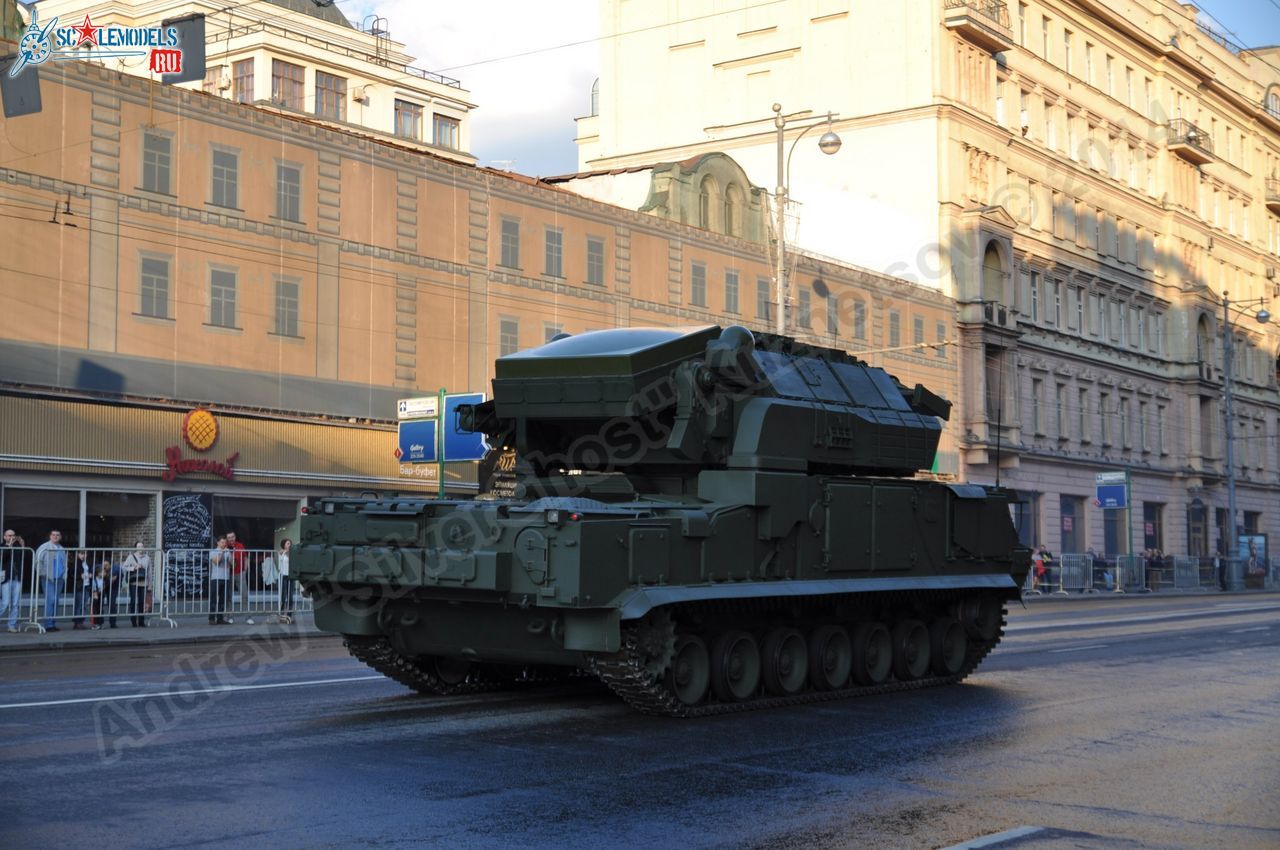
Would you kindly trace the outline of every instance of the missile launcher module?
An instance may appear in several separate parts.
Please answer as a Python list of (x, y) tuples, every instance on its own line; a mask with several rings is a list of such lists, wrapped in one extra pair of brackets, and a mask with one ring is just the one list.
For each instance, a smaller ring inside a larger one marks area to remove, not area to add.
[(641, 712), (693, 716), (959, 682), (1002, 638), (1006, 601), (1018, 598), (1031, 555), (1016, 539), (1003, 490), (912, 477), (931, 467), (950, 404), (919, 385), (910, 388), (847, 353), (735, 327), (617, 329), (564, 337), (496, 360), (492, 401), (460, 409), (455, 428), (484, 433), (494, 450), (515, 450), (514, 496), (466, 500), (325, 498), (309, 504), (290, 570), (314, 598), (317, 627), (342, 635), (355, 657), (417, 691), (439, 694), (518, 685), (587, 671)]

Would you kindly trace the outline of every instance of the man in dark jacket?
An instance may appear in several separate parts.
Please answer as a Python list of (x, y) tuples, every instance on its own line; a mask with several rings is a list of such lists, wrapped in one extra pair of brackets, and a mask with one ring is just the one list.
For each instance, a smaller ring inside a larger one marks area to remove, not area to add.
[(25, 573), (29, 567), (31, 554), (30, 550), (26, 549), (24, 541), (11, 529), (6, 529), (3, 533), (3, 541), (0, 545), (0, 617), (8, 613), (7, 632), (14, 633), (18, 631), (17, 626), (21, 595), (21, 584)]

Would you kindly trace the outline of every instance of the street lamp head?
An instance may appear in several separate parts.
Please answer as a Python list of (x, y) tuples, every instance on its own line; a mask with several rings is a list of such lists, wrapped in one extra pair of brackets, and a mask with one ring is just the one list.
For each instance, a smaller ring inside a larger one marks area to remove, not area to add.
[(818, 142), (818, 146), (823, 153), (829, 155), (835, 154), (840, 148), (842, 144), (842, 140), (832, 129), (832, 115), (829, 111), (827, 118), (827, 130), (820, 138)]
[(1255, 315), (1256, 321), (1261, 324), (1265, 324), (1270, 321), (1271, 315), (1267, 309), (1263, 308), (1258, 311)]

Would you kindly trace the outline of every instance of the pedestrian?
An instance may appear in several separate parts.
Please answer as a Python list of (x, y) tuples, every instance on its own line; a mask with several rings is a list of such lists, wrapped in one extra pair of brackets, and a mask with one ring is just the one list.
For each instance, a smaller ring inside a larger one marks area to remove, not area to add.
[(105, 585), (103, 575), (103, 567), (100, 563), (93, 571), (90, 589), (90, 620), (92, 630), (101, 630), (103, 621), (102, 615), (105, 591)]
[(122, 569), (120, 564), (112, 562), (109, 553), (102, 563), (103, 593), (103, 613), (107, 615), (109, 627), (113, 629), (117, 628), (118, 597), (122, 576)]
[(1214, 562), (1215, 572), (1220, 590), (1224, 592), (1228, 590), (1227, 574), (1228, 563), (1223, 542), (1220, 538), (1216, 550)]
[(233, 558), (233, 552), (228, 549), (228, 540), (226, 536), (220, 536), (216, 543), (216, 548), (210, 552), (210, 574), (209, 625), (230, 623), (232, 621), (224, 616), (227, 608), (229, 587)]
[(145, 627), (147, 623), (145, 617), (146, 612), (145, 605), (151, 562), (142, 541), (137, 541), (133, 552), (129, 555), (124, 564), (125, 579), (129, 587), (130, 601), (129, 611), (132, 627)]
[(55, 622), (57, 608), (66, 574), (67, 562), (66, 551), (61, 543), (62, 535), (59, 530), (50, 530), (49, 539), (36, 550), (35, 557), (36, 572), (43, 584), (44, 598), (44, 626), (46, 631), (60, 631)]
[(22, 538), (10, 528), (3, 531), (3, 542), (0, 546), (0, 616), (8, 613), (8, 633), (16, 633), (21, 597), (21, 586), (23, 577), (29, 562), (29, 553)]
[[(249, 611), (248, 596), (248, 585), (249, 573), (246, 567), (247, 558), (245, 545), (237, 541), (236, 534), (233, 530), (226, 533), (228, 548), (232, 550), (233, 558), (232, 572), (234, 581), (238, 588), (240, 604), (245, 612)], [(230, 623), (235, 621), (228, 616), (227, 621)]]
[(94, 568), (89, 560), (87, 550), (76, 550), (72, 568), (73, 600), (73, 630), (85, 630), (84, 615), (89, 607), (94, 575)]
[(280, 613), (279, 622), (287, 624), (292, 623), (293, 605), (293, 583), (289, 571), (289, 560), (291, 548), (291, 540), (286, 538), (281, 541), (279, 552), (276, 557), (276, 562), (279, 573), (280, 589)]

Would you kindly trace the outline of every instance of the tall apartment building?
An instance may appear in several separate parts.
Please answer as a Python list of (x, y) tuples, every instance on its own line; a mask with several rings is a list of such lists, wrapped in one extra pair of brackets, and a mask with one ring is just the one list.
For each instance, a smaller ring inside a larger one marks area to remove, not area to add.
[[(206, 16), (206, 75), (204, 81), (182, 84), (221, 98), (292, 114), (307, 115), (318, 122), (356, 132), (365, 131), (455, 160), (471, 163), (469, 114), (474, 105), (459, 80), (414, 66), (402, 43), (392, 40), (388, 20), (371, 15), (355, 27), (335, 3), (319, 4), (310, 0), (259, 0), (229, 4), (202, 0), (110, 0), (86, 3), (79, 0), (45, 0), (37, 6), (42, 23), (58, 17), (60, 26), (79, 25), (87, 14), (95, 25), (148, 26), (198, 13)], [(111, 69), (151, 77), (145, 58), (107, 58), (100, 61)]]
[[(269, 545), (273, 522), (295, 516), (302, 497), (373, 490), (435, 492), (434, 467), (398, 463), (396, 452), (396, 399), (488, 388), (495, 357), (544, 343), (554, 335), (619, 326), (768, 325), (756, 302), (769, 285), (769, 250), (756, 242), (605, 204), (539, 181), (408, 148), (393, 139), (318, 124), (308, 116), (216, 98), (82, 62), (62, 61), (40, 67), (43, 111), (0, 123), (0, 214), (7, 239), (0, 276), (0, 523), (35, 541), (57, 526), (71, 545), (110, 546), (155, 539), (168, 520), (167, 505), (203, 500), (220, 531), (238, 527), (252, 545)], [(803, 266), (825, 280), (830, 296), (856, 312), (855, 332), (870, 340), (910, 334), (915, 324), (954, 338), (954, 303), (938, 292), (812, 257)], [(884, 354), (877, 361), (904, 380), (953, 395), (957, 361), (948, 349), (943, 355)], [(807, 335), (819, 344), (837, 338), (816, 302)], [(475, 465), (446, 468), (448, 492), (465, 493)], [(212, 412), (219, 429), (193, 435), (189, 416), (196, 407)], [(696, 177), (725, 165), (714, 157), (673, 168)], [(742, 210), (749, 233), (763, 228), (759, 200)]]
[[(1227, 535), (1223, 339), (1234, 339), (1233, 441), (1242, 528), (1280, 537), (1280, 332), (1252, 320), (1258, 309), (1280, 306), (1280, 48), (1241, 50), (1203, 26), (1194, 7), (1161, 0), (1014, 0), (935, 0), (900, 4), (858, 0), (789, 0), (726, 10), (712, 3), (649, 4), (610, 0), (602, 4), (601, 74), (591, 115), (578, 120), (581, 169), (604, 173), (718, 150), (731, 154), (759, 186), (778, 183), (773, 102), (792, 124), (832, 113), (844, 147), (832, 158), (801, 141), (785, 181), (800, 206), (797, 244), (850, 262), (930, 284), (956, 297), (961, 340), (962, 475), (1016, 489), (1015, 516), (1024, 540), (1067, 552), (1151, 549), (1206, 555)], [(1094, 507), (1096, 473), (1130, 471), (1133, 503), (1127, 512)]]

